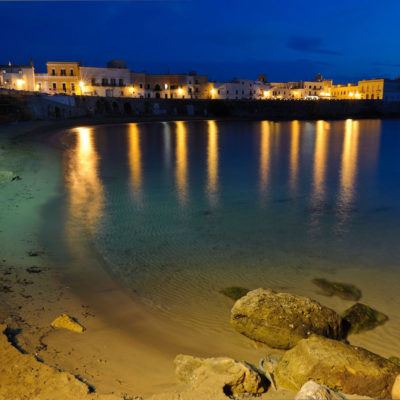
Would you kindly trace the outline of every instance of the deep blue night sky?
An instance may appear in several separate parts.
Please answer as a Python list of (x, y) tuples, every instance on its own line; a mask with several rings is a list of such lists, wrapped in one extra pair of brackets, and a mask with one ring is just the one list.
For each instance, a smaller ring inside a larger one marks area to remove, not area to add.
[(2, 38), (0, 42), (0, 63), (27, 64), (32, 55), (37, 71), (44, 72), (46, 60), (81, 60), (84, 65), (103, 66), (111, 58), (124, 58), (132, 70), (156, 73), (192, 71), (209, 75), (211, 79), (230, 79), (234, 77), (256, 78), (258, 73), (266, 73), (269, 81), (308, 79), (320, 72), (326, 77), (342, 82), (373, 77), (396, 77), (400, 75), (400, 0), (302, 0), (196, 0), (174, 1), (159, 1), (95, 2), (0, 2), (0, 15)]

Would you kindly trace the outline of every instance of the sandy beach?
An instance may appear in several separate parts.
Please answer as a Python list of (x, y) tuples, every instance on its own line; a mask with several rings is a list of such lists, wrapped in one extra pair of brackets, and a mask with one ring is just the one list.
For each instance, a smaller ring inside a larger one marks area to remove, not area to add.
[[(282, 351), (269, 349), (266, 345), (259, 345), (231, 330), (228, 341), (211, 331), (195, 329), (175, 321), (147, 306), (119, 284), (109, 272), (100, 256), (83, 236), (72, 235), (67, 246), (61, 242), (56, 228), (44, 231), (43, 219), (57, 218), (60, 212), (62, 166), (61, 153), (56, 146), (60, 146), (60, 132), (69, 127), (48, 122), (32, 122), (5, 126), (0, 129), (0, 198), (0, 241), (1, 245), (0, 266), (0, 322), (8, 327), (20, 349), (51, 367), (71, 375), (58, 394), (31, 395), (18, 374), (26, 374), (25, 370), (16, 368), (13, 373), (0, 378), (0, 398), (7, 399), (7, 386), (12, 384), (15, 398), (53, 399), (74, 396), (70, 398), (126, 399), (206, 399), (207, 391), (197, 395), (176, 379), (172, 361), (180, 353), (204, 357), (224, 356), (256, 364), (267, 354), (282, 355)], [(400, 328), (400, 317), (390, 311), (400, 307), (399, 299), (390, 282), (390, 272), (381, 272), (380, 281), (387, 282), (388, 292), (382, 297), (382, 289), (375, 288), (373, 281), (363, 280), (362, 287), (369, 302), (390, 316), (390, 321), (383, 327), (349, 338), (350, 342), (387, 357), (398, 354), (400, 339), (396, 334)], [(308, 295), (341, 313), (348, 305), (345, 301), (316, 294), (308, 275), (296, 294)], [(73, 316), (87, 329), (82, 334), (62, 329), (53, 329), (50, 322), (63, 313)], [(261, 399), (294, 398), (295, 393), (281, 389), (262, 394)], [(229, 324), (229, 310), (233, 303), (227, 298), (222, 309)], [(0, 364), (8, 362), (9, 352), (2, 352)], [(37, 389), (45, 385), (46, 376), (42, 382), (37, 381)], [(271, 271), (270, 281), (278, 280)], [(73, 390), (78, 382), (85, 386)], [(35, 139), (26, 135), (34, 131)], [(345, 280), (339, 273), (335, 278)]]

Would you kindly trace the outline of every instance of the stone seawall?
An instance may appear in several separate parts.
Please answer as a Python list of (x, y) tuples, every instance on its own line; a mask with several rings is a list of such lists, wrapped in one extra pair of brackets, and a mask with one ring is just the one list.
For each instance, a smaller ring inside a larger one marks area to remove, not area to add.
[(37, 120), (68, 119), (82, 117), (107, 118), (109, 117), (156, 118), (224, 118), (253, 119), (286, 120), (297, 119), (301, 120), (359, 118), (400, 118), (400, 102), (387, 102), (376, 100), (233, 100), (167, 99), (110, 98), (89, 96), (49, 96), (41, 94), (25, 92), (0, 91), (0, 121), (15, 120)]

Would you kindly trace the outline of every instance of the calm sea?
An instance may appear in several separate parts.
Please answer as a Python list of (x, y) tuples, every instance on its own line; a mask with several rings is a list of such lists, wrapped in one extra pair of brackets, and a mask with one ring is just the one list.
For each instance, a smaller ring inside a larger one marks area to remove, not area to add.
[(221, 288), (236, 285), (251, 289), (261, 287), (308, 295), (341, 310), (353, 303), (322, 297), (311, 281), (315, 276), (357, 284), (364, 293), (363, 301), (369, 302), (390, 314), (400, 271), (400, 120), (348, 120), (343, 121), (289, 122), (243, 122), (213, 121), (146, 123), (75, 128), (68, 133), (69, 146), (63, 154), (65, 195), (67, 202), (66, 235), (83, 226), (94, 247), (114, 276), (137, 298), (173, 318), (198, 329), (225, 330), (232, 302), (218, 293)]

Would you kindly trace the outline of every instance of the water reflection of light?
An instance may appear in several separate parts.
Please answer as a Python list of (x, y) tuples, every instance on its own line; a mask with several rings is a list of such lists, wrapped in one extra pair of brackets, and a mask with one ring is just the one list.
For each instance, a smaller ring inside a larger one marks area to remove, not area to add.
[(171, 131), (170, 126), (168, 122), (163, 122), (163, 132), (164, 152), (164, 156), (165, 165), (168, 170), (170, 166), (171, 154)]
[(271, 142), (271, 129), (270, 122), (266, 121), (262, 121), (261, 124), (260, 147), (260, 163), (259, 168), (260, 184), (259, 182), (261, 197), (265, 198), (267, 190), (270, 172)]
[(219, 160), (218, 155), (218, 129), (215, 121), (208, 121), (208, 138), (207, 161), (207, 169), (208, 173), (207, 176), (207, 192), (211, 205), (215, 205), (217, 201), (218, 189), (218, 164)]
[(329, 123), (320, 120), (316, 122), (316, 128), (315, 145), (314, 156), (313, 179), (313, 197), (314, 201), (323, 201), (325, 194), (325, 179), (327, 159), (328, 139), (328, 131)]
[(66, 182), (69, 198), (69, 208), (71, 220), (79, 224), (86, 220), (90, 228), (93, 228), (103, 214), (104, 196), (104, 192), (102, 184), (98, 174), (98, 155), (95, 149), (93, 141), (93, 132), (91, 128), (85, 128), (81, 127), (76, 129), (76, 148), (72, 149), (68, 152), (69, 158), (66, 175)]
[(292, 191), (295, 191), (297, 184), (298, 171), (299, 153), (300, 128), (299, 121), (295, 120), (291, 122), (291, 130), (290, 153), (290, 175), (289, 184)]
[(187, 179), (187, 130), (184, 122), (180, 121), (176, 121), (176, 167), (175, 171), (178, 196), (179, 200), (182, 204), (186, 203), (187, 199), (188, 186)]
[(128, 138), (129, 148), (129, 156), (130, 178), (131, 185), (133, 194), (136, 201), (139, 202), (141, 201), (142, 177), (142, 168), (140, 140), (140, 132), (137, 124), (129, 124)]
[(355, 192), (355, 183), (357, 168), (358, 149), (359, 129), (359, 122), (348, 119), (345, 123), (345, 131), (343, 143), (340, 180), (340, 188), (338, 206), (338, 211), (342, 218), (342, 219), (346, 219), (350, 211), (352, 201), (354, 200)]

